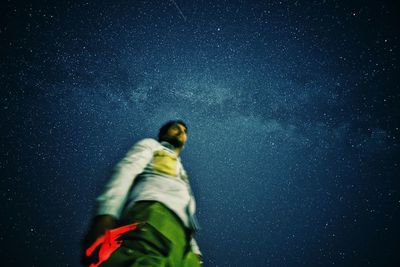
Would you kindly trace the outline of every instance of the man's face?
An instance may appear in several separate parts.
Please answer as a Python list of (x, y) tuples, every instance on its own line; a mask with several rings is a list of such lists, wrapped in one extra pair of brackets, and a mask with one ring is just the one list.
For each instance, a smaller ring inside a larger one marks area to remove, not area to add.
[(170, 126), (168, 130), (164, 135), (162, 139), (170, 143), (176, 147), (178, 148), (183, 147), (187, 140), (186, 127), (180, 124), (175, 124), (171, 126)]

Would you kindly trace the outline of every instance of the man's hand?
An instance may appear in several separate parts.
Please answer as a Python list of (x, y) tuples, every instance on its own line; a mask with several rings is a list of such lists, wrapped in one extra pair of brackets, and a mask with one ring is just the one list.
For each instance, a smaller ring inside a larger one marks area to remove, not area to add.
[(104, 234), (106, 230), (112, 229), (116, 227), (116, 221), (114, 217), (110, 215), (100, 215), (93, 218), (90, 228), (87, 234), (84, 239), (84, 243), (88, 245), (92, 244), (99, 237)]
[(82, 243), (81, 262), (85, 265), (87, 265), (87, 260), (88, 260), (85, 255), (85, 252), (88, 247), (97, 240), (97, 238), (104, 234), (106, 230), (112, 229), (116, 227), (116, 220), (113, 216), (109, 215), (100, 215), (93, 218), (91, 225), (88, 232), (82, 241)]

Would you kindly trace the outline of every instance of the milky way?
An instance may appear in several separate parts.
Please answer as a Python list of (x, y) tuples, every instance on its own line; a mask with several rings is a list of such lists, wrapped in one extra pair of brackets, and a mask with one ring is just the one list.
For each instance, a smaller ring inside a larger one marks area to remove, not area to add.
[(202, 227), (197, 238), (206, 266), (394, 266), (399, 263), (399, 221), (400, 200), (398, 176), (400, 93), (398, 72), (399, 32), (396, 28), (400, 7), (392, 2), (300, 1), (119, 1), (91, 3), (82, 1), (33, 4), (11, 1), (2, 4), (3, 21), (0, 28), (1, 48), (1, 152), (3, 216), (0, 254), (6, 266), (79, 266), (79, 242), (88, 226), (96, 198), (114, 166), (134, 143), (143, 137), (155, 137), (161, 124), (170, 119), (179, 118), (187, 122), (189, 139), (182, 156), (196, 197), (199, 222)]

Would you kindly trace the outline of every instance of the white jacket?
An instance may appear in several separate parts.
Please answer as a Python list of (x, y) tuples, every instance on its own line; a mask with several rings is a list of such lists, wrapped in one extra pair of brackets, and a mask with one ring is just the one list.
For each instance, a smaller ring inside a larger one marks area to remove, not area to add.
[[(174, 212), (182, 221), (186, 227), (198, 230), (198, 224), (195, 215), (196, 206), (194, 197), (192, 193), (186, 172), (183, 167), (180, 157), (172, 150), (173, 146), (166, 142), (159, 142), (155, 139), (147, 138), (138, 142), (132, 147), (121, 161), (116, 165), (112, 176), (105, 186), (105, 190), (97, 199), (97, 206), (96, 215), (102, 215), (106, 214), (111, 215), (118, 219), (133, 206), (136, 201), (143, 200), (152, 200), (161, 202)], [(193, 236), (191, 240), (192, 252), (202, 255)]]

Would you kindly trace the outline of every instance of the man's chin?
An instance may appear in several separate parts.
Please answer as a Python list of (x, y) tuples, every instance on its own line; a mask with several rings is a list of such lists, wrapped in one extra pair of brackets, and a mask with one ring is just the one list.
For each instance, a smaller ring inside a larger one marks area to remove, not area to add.
[(182, 148), (184, 144), (179, 140), (174, 140), (170, 143), (176, 148)]
[(177, 138), (171, 138), (164, 140), (168, 142), (176, 148), (182, 148), (184, 144), (184, 143)]

